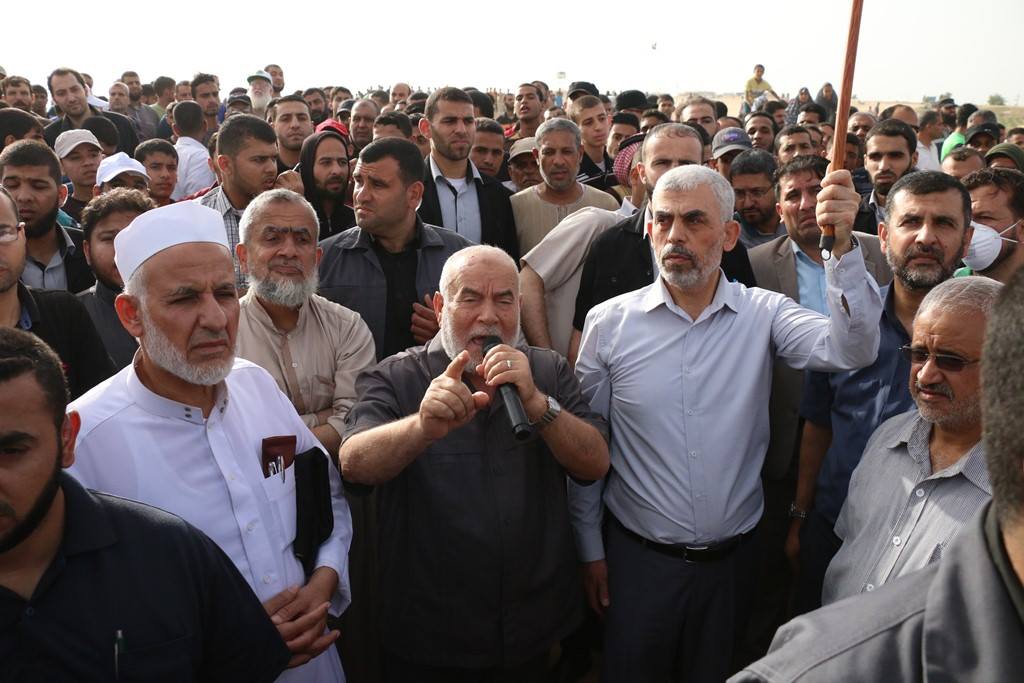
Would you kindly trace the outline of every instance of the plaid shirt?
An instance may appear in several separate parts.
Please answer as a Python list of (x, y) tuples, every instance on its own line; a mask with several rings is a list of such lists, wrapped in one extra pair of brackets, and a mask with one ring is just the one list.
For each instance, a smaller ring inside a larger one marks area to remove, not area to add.
[(247, 288), (247, 276), (241, 272), (235, 249), (240, 240), (239, 224), (243, 212), (234, 208), (230, 202), (222, 187), (218, 186), (197, 200), (202, 205), (213, 209), (222, 215), (234, 265), (236, 281), (236, 287), (240, 290)]

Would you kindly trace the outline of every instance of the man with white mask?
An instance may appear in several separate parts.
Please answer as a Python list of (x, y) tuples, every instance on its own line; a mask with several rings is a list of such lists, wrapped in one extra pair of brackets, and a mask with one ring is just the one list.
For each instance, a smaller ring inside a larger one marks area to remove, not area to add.
[(971, 196), (974, 231), (969, 248), (963, 260), (966, 267), (957, 271), (957, 276), (975, 274), (992, 278), (1005, 284), (1024, 263), (1024, 249), (1019, 245), (1024, 237), (1024, 173), (1012, 169), (1000, 168), (986, 168), (967, 175), (962, 181)]
[(207, 534), (229, 556), (270, 615), (293, 657), (280, 681), (344, 681), (342, 666), (332, 645), (339, 633), (325, 629), (327, 613), (338, 614), (351, 602), (346, 559), (351, 539), (351, 520), (338, 473), (272, 377), (260, 367), (235, 357), (239, 312), (232, 261), (222, 220), (218, 212), (191, 201), (144, 212), (115, 237), (115, 261), (126, 286), (114, 303), (123, 326), (141, 343), (133, 363), (71, 404), (68, 410), (81, 416), (75, 462), (70, 472), (89, 488), (144, 502), (177, 514)]

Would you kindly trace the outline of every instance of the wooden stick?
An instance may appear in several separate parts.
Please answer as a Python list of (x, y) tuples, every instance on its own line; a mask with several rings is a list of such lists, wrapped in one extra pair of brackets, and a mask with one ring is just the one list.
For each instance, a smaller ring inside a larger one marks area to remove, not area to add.
[[(844, 168), (846, 148), (846, 121), (848, 120), (859, 37), (863, 0), (852, 0), (852, 5), (841, 86), (836, 114), (835, 127), (832, 143), (832, 151), (829, 172)], [(822, 233), (820, 244), (823, 260), (830, 260), (835, 239), (834, 225), (821, 226)]]

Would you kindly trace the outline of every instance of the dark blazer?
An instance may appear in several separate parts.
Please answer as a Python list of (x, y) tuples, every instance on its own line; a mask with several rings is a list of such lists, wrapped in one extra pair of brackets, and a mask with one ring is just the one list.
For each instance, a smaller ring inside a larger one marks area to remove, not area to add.
[[(803, 371), (792, 369), (782, 361), (775, 361), (769, 410), (771, 436), (763, 470), (764, 474), (771, 479), (780, 479), (787, 473), (799, 444), (799, 408), (803, 383)], [(750, 250), (748, 254), (758, 287), (782, 293), (800, 303), (795, 255), (788, 235), (784, 235)], [(866, 269), (880, 286), (891, 282), (892, 274), (880, 248), (877, 236), (857, 232), (857, 239), (862, 249)]]
[(856, 232), (874, 235), (878, 235), (878, 221), (874, 210), (869, 204), (870, 194), (862, 196), (860, 205), (855, 220), (853, 228)]
[(56, 229), (64, 229), (76, 247), (66, 255), (64, 262), (68, 291), (75, 294), (87, 290), (95, 284), (95, 277), (85, 258), (83, 247), (84, 234), (81, 229), (71, 227), (61, 228)]
[[(129, 118), (116, 112), (102, 111), (91, 107), (91, 115), (102, 115), (113, 123), (117, 129), (119, 136), (118, 151), (124, 152), (129, 156), (134, 157), (134, 152), (139, 141), (133, 125)], [(63, 132), (74, 129), (73, 123), (65, 116), (45, 126), (43, 133), (46, 143), (53, 149), (57, 138)]]
[[(512, 193), (493, 177), (480, 173), (480, 179), (475, 181), (481, 219), (482, 243), (499, 247), (506, 251), (518, 265), (520, 256), (517, 233), (512, 208), (509, 199)], [(418, 213), (424, 223), (437, 226), (443, 226), (441, 210), (435, 180), (431, 172), (431, 167), (428, 159), (425, 164), (423, 180), (424, 184), (424, 191)]]

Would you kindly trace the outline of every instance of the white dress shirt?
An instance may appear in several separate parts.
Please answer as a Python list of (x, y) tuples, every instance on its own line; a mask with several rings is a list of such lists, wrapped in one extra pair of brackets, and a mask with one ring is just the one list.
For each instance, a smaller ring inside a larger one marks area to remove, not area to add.
[[(180, 516), (210, 537), (229, 556), (262, 603), (289, 587), (305, 584), (304, 568), (291, 550), (296, 531), (296, 509), (294, 464), (287, 468), (283, 479), (276, 475), (264, 478), (260, 459), (262, 440), (268, 436), (297, 435), (297, 454), (319, 445), (271, 376), (257, 365), (237, 358), (229, 377), (217, 387), (216, 404), (207, 419), (199, 408), (161, 397), (143, 385), (131, 364), (72, 403), (68, 410), (80, 413), (82, 423), (75, 447), (75, 462), (70, 472), (87, 487), (153, 505)], [(331, 601), (331, 614), (339, 615), (350, 602), (347, 556), (352, 534), (351, 519), (336, 466), (329, 467), (334, 518), (333, 533), (320, 547), (315, 566), (333, 567), (339, 578), (338, 588)], [(284, 672), (280, 681), (344, 681), (344, 673), (332, 647), (307, 665)]]
[(211, 186), (216, 182), (216, 178), (208, 163), (210, 155), (206, 147), (200, 142), (191, 137), (183, 136), (178, 139), (175, 146), (178, 156), (178, 176), (177, 183), (171, 195), (171, 199), (175, 201)]
[(938, 156), (938, 150), (934, 142), (930, 144), (926, 144), (919, 140), (918, 141), (917, 149), (918, 159), (916, 166), (918, 170), (923, 170), (942, 171), (941, 163)]
[(712, 301), (695, 320), (675, 304), (660, 276), (653, 284), (602, 303), (587, 314), (576, 371), (586, 401), (611, 424), (611, 470), (603, 485), (583, 487), (570, 483), (570, 506), (581, 561), (592, 561), (605, 557), (601, 536), (602, 500), (625, 527), (655, 542), (670, 544), (712, 544), (751, 530), (762, 515), (763, 501), (760, 474), (769, 439), (769, 403), (773, 362), (777, 357), (796, 369), (835, 370), (863, 367), (874, 361), (879, 343), (878, 321), (883, 305), (875, 282), (866, 272), (859, 246), (839, 259), (827, 261), (829, 318), (805, 308), (779, 293), (728, 282), (722, 273)]

